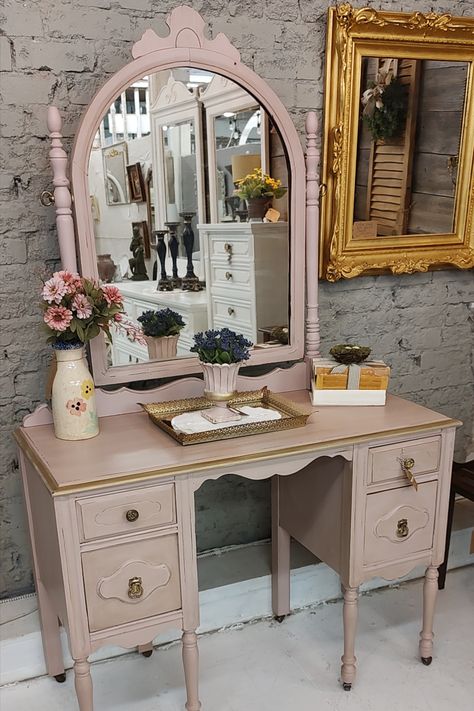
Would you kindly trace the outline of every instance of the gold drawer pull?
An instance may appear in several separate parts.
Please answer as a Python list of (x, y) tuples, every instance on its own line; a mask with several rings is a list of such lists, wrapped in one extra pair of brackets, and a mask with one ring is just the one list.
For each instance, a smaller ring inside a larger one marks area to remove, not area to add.
[(418, 484), (411, 470), (415, 464), (415, 460), (412, 458), (407, 458), (400, 460), (401, 464), (402, 470), (410, 483), (414, 487), (417, 492), (418, 489)]
[(408, 536), (409, 532), (408, 524), (407, 519), (400, 519), (397, 523), (396, 534), (398, 538), (405, 538)]
[(136, 599), (141, 598), (143, 594), (142, 577), (134, 577), (129, 579), (128, 584), (128, 597), (131, 599)]
[(127, 521), (132, 522), (136, 521), (139, 517), (139, 512), (135, 509), (131, 509), (126, 512), (126, 517)]
[(229, 306), (228, 311), (229, 316), (231, 316), (235, 314), (235, 309), (231, 307), (230, 308)]
[(227, 271), (225, 274), (226, 281), (227, 280), (231, 280), (233, 277), (232, 273), (231, 273)]

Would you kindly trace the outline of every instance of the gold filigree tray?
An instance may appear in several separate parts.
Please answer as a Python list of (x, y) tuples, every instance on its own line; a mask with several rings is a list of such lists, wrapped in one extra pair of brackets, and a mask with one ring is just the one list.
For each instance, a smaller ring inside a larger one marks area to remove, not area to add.
[(242, 392), (236, 393), (228, 404), (232, 406), (252, 405), (275, 410), (281, 414), (281, 419), (244, 424), (244, 422), (219, 429), (187, 434), (174, 430), (171, 424), (172, 418), (178, 415), (193, 411), (208, 409), (216, 405), (204, 397), (171, 401), (160, 403), (140, 404), (152, 421), (155, 424), (181, 444), (186, 445), (201, 443), (290, 429), (304, 426), (310, 413), (282, 396), (275, 394), (265, 388), (256, 391)]

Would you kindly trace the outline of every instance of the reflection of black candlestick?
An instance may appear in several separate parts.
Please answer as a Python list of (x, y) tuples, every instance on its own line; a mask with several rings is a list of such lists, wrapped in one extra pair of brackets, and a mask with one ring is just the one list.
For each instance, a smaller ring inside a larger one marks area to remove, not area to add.
[(177, 264), (177, 259), (179, 247), (179, 244), (177, 236), (177, 229), (181, 222), (165, 222), (165, 225), (169, 228), (170, 238), (169, 237), (168, 245), (172, 260), (172, 276), (171, 281), (173, 288), (181, 288), (182, 280), (178, 275)]
[(196, 213), (194, 212), (183, 212), (179, 214), (184, 219), (184, 228), (182, 236), (187, 258), (187, 271), (182, 283), (182, 288), (186, 291), (198, 291), (203, 290), (198, 278), (194, 273), (192, 257), (194, 242), (194, 234), (191, 223)]
[(173, 289), (171, 282), (166, 273), (165, 261), (166, 259), (166, 250), (165, 235), (168, 234), (168, 230), (158, 230), (154, 232), (157, 239), (157, 252), (161, 267), (161, 275), (156, 288), (160, 291), (172, 291)]

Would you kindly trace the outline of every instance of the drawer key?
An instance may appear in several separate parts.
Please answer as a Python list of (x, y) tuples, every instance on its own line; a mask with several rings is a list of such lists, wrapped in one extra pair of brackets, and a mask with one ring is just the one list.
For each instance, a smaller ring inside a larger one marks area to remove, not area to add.
[(127, 521), (132, 522), (136, 521), (139, 517), (139, 512), (135, 509), (131, 509), (126, 511), (126, 517)]
[(225, 243), (224, 245), (224, 249), (228, 256), (228, 262), (231, 262), (233, 254), (233, 248), (232, 244), (228, 243)]
[(408, 536), (409, 532), (408, 523), (406, 518), (402, 518), (404, 519), (400, 519), (397, 523), (396, 534), (398, 538), (405, 538)]
[(412, 470), (415, 464), (415, 460), (412, 458), (406, 458), (401, 460), (400, 461), (402, 470), (410, 483), (414, 487), (417, 492), (418, 489), (418, 484), (411, 470)]
[(134, 577), (129, 579), (128, 584), (128, 597), (131, 599), (136, 599), (141, 598), (143, 594), (142, 577)]

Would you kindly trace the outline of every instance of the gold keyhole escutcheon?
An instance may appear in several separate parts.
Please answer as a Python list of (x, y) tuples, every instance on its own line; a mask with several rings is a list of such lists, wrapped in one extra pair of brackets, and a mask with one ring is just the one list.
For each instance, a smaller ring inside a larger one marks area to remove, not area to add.
[(133, 577), (129, 579), (128, 586), (128, 597), (131, 599), (139, 599), (143, 594), (142, 577)]
[(407, 537), (409, 533), (408, 522), (406, 518), (405, 518), (398, 520), (396, 530), (396, 534), (398, 538), (405, 538)]
[(136, 521), (139, 517), (139, 512), (135, 509), (131, 509), (126, 512), (126, 517), (127, 521), (132, 522)]

